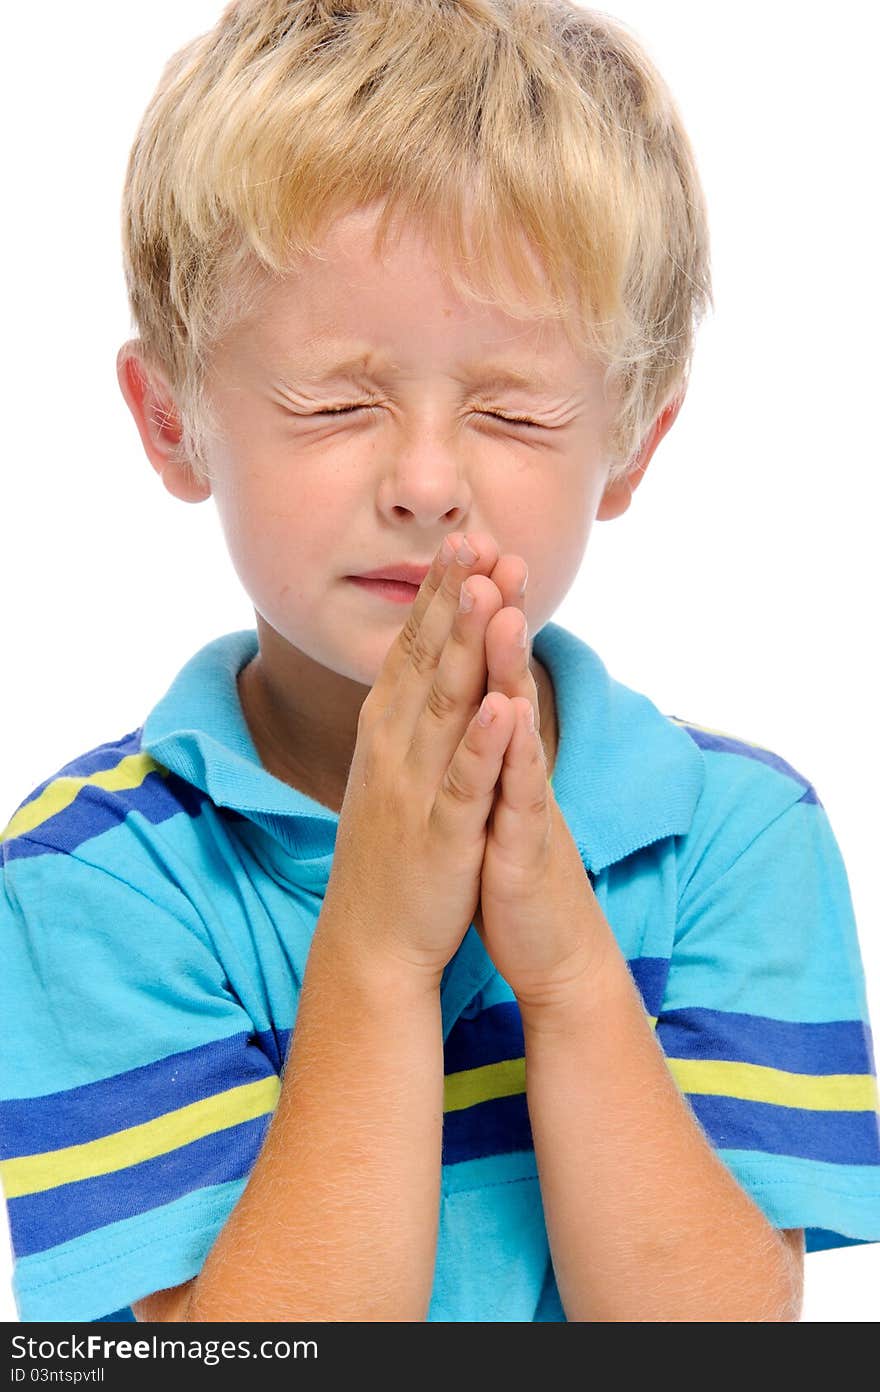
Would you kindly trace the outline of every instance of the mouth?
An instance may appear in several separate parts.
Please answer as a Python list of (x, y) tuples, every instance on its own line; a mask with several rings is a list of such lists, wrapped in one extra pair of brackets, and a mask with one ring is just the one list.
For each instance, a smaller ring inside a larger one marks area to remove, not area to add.
[(402, 581), (383, 578), (375, 578), (360, 576), (348, 576), (351, 582), (378, 598), (395, 603), (402, 604), (412, 603), (418, 593), (419, 585)]

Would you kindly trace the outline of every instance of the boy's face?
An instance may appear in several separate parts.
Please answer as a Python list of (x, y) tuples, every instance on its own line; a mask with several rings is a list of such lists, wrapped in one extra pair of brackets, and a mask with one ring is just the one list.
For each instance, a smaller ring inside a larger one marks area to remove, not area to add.
[[(428, 566), (445, 533), (491, 532), (501, 553), (514, 553), (527, 561), (529, 581), (525, 604), (531, 636), (553, 615), (578, 571), (609, 472), (602, 445), (611, 417), (599, 367), (579, 360), (556, 325), (518, 322), (502, 311), (462, 301), (437, 270), (425, 244), (410, 228), (381, 263), (371, 254), (377, 207), (337, 219), (323, 247), (326, 259), (310, 261), (268, 295), (259, 316), (236, 332), (216, 358), (213, 395), (224, 440), (209, 457), (213, 493), (234, 567), (275, 649), (291, 646), (323, 668), (370, 688), (407, 613), (404, 607), (351, 582), (350, 576), (406, 561)], [(523, 375), (528, 385), (505, 385), (492, 379), (507, 370)], [(504, 422), (495, 415), (527, 417), (535, 426)], [(363, 407), (340, 414), (320, 414), (339, 407)]]

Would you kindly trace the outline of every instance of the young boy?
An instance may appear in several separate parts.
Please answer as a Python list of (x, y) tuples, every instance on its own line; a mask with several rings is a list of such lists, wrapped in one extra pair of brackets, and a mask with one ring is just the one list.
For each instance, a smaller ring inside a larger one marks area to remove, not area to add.
[(696, 324), (711, 300), (705, 206), (690, 146), (668, 88), (627, 30), (564, 1), (241, 0), (169, 62), (133, 146), (124, 197), (125, 272), (139, 336), (119, 351), (119, 381), (151, 464), (176, 499), (216, 502), (233, 564), (255, 608), (256, 627), (205, 643), (138, 727), (73, 760), (26, 797), (3, 832), (3, 1011), (0, 1142), (20, 1319), (544, 1321), (798, 1320), (804, 1251), (880, 1239), (880, 1170), (876, 1078), (858, 939), (842, 856), (813, 785), (774, 752), (669, 715), (612, 678), (587, 644), (550, 620), (578, 572), (593, 521), (620, 516), (683, 401)]

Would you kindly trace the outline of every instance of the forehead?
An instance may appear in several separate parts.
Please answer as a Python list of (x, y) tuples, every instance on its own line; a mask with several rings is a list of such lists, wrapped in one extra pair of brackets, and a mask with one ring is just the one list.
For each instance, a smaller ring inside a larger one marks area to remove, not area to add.
[[(332, 337), (322, 337), (293, 350), (278, 343), (266, 353), (266, 366), (278, 377), (291, 376), (302, 382), (318, 385), (331, 382), (335, 379), (384, 378), (406, 373), (411, 362), (409, 355), (356, 341)], [(541, 389), (559, 370), (557, 362), (545, 354), (522, 352), (512, 357), (457, 357), (454, 361), (454, 374), (458, 380), (492, 389), (530, 391)]]
[[(303, 320), (312, 320), (316, 338), (328, 318), (348, 317), (373, 303), (385, 313), (406, 313), (409, 303), (452, 321), (462, 316), (493, 320), (498, 332), (522, 335), (552, 331), (556, 326), (539, 318), (540, 304), (517, 302), (517, 314), (510, 316), (502, 306), (481, 302), (460, 294), (420, 224), (398, 218), (382, 252), (376, 244), (379, 209), (372, 205), (333, 219), (314, 253), (293, 261), (286, 275), (270, 287), (270, 303), (290, 291)], [(480, 296), (490, 297), (480, 284)]]
[(562, 324), (541, 313), (541, 306), (516, 304), (513, 312), (501, 305), (481, 302), (459, 292), (421, 230), (413, 224), (396, 222), (393, 237), (380, 254), (374, 242), (378, 212), (374, 208), (347, 213), (332, 222), (315, 255), (302, 257), (282, 276), (269, 279), (250, 319), (242, 325), (237, 346), (268, 373), (282, 378), (295, 371), (299, 380), (324, 381), (334, 377), (377, 376), (436, 370), (496, 387), (527, 389), (554, 379), (594, 376), (597, 365), (586, 353), (575, 350)]

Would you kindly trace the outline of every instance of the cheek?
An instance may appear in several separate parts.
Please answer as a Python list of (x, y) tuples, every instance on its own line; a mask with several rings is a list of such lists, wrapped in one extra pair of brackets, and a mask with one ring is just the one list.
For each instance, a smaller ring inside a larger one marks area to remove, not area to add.
[(230, 488), (215, 491), (215, 500), (229, 551), (240, 575), (242, 569), (271, 578), (281, 574), (285, 582), (301, 577), (324, 574), (343, 533), (339, 506), (333, 506), (327, 481), (318, 482), (299, 476), (296, 487), (278, 485), (278, 471), (265, 470)]
[[(573, 557), (579, 559), (589, 534), (592, 515), (589, 497), (575, 486), (567, 487), (562, 483), (557, 487), (545, 484), (535, 495), (515, 496), (510, 514), (510, 529), (504, 533), (512, 539), (505, 549), (520, 550), (523, 555), (534, 558), (535, 568), (541, 567), (549, 573), (570, 566)], [(518, 537), (523, 544), (518, 549), (513, 541)]]
[(579, 572), (590, 535), (590, 515), (568, 506), (556, 515), (535, 509), (535, 526), (525, 539), (521, 552), (529, 561), (528, 605), (535, 621), (543, 625), (563, 601)]

